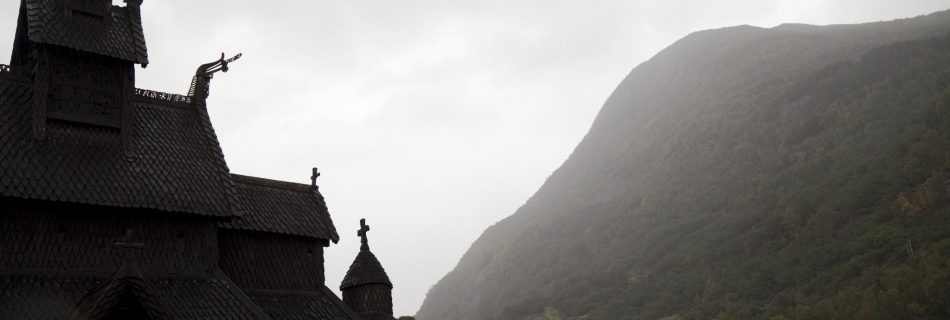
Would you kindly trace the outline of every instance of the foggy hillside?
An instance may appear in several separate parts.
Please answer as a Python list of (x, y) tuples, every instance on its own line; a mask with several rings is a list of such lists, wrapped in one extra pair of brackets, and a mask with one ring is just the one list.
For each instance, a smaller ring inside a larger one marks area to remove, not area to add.
[(950, 11), (890, 22), (834, 26), (782, 25), (771, 29), (743, 26), (698, 32), (687, 36), (634, 69), (607, 100), (589, 132), (570, 157), (518, 211), (485, 231), (452, 271), (430, 290), (416, 319), (658, 319), (662, 318), (813, 319), (852, 318), (872, 319), (949, 318), (950, 312), (950, 201), (945, 183), (950, 179)]

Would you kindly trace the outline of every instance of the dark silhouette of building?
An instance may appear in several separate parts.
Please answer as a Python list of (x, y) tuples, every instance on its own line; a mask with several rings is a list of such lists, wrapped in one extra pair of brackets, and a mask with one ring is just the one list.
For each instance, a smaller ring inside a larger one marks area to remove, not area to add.
[(370, 250), (368, 243), (368, 237), (367, 232), (371, 229), (365, 223), (365, 219), (360, 220), (361, 227), (357, 235), (361, 237), (361, 248), (345, 276), (340, 286), (343, 296), (343, 302), (358, 314), (365, 320), (393, 320), (392, 301), (392, 284), (382, 265)]
[[(241, 55), (199, 66), (186, 96), (135, 89), (135, 65), (147, 66), (148, 56), (141, 20), (141, 0), (126, 0), (126, 6), (113, 6), (111, 0), (22, 0), (10, 66), (0, 65), (0, 303), (0, 319), (363, 319), (325, 286), (323, 249), (340, 239), (316, 184), (316, 168), (308, 185), (230, 174), (205, 105), (212, 77)], [(352, 306), (370, 305), (354, 298)], [(391, 319), (391, 294), (386, 302)]]

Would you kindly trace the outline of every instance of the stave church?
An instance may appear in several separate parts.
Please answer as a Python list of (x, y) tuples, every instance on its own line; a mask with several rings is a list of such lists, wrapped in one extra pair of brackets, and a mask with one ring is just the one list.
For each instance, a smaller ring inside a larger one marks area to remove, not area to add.
[(358, 232), (363, 244), (340, 286), (344, 297), (337, 297), (325, 284), (323, 250), (340, 239), (317, 184), (318, 170), (310, 171), (311, 184), (300, 184), (230, 173), (208, 113), (206, 104), (212, 78), (241, 56), (221, 59), (198, 67), (186, 94), (171, 94), (135, 88), (135, 68), (148, 66), (148, 54), (141, 19), (142, 0), (125, 0), (124, 5), (113, 5), (112, 0), (21, 0), (10, 65), (0, 65), (0, 319), (309, 319), (392, 320), (392, 282), (369, 248), (366, 223), (362, 220)]

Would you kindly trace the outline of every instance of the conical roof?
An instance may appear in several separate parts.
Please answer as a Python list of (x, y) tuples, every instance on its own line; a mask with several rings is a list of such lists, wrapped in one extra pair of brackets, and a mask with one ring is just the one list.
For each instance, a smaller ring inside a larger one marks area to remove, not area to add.
[(383, 284), (392, 287), (392, 284), (381, 264), (373, 253), (369, 249), (361, 250), (347, 272), (341, 284), (340, 290), (352, 287), (369, 284)]
[(357, 286), (371, 284), (381, 284), (389, 286), (391, 288), (392, 284), (382, 265), (373, 253), (369, 249), (366, 232), (369, 231), (369, 226), (365, 224), (365, 219), (361, 219), (361, 227), (358, 234), (362, 239), (362, 243), (360, 251), (347, 272), (341, 284), (341, 290)]

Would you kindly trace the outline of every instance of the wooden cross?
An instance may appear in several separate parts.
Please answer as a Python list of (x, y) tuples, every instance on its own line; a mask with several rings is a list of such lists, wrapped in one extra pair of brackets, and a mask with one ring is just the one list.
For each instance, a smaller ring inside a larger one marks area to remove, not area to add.
[(360, 220), (360, 229), (358, 230), (358, 234), (361, 238), (361, 242), (364, 246), (368, 244), (367, 237), (367, 233), (370, 229), (370, 226), (365, 224), (365, 218)]
[(312, 188), (316, 188), (316, 182), (317, 178), (321, 175), (318, 171), (318, 168), (314, 167), (312, 170), (311, 182), (311, 186)]

